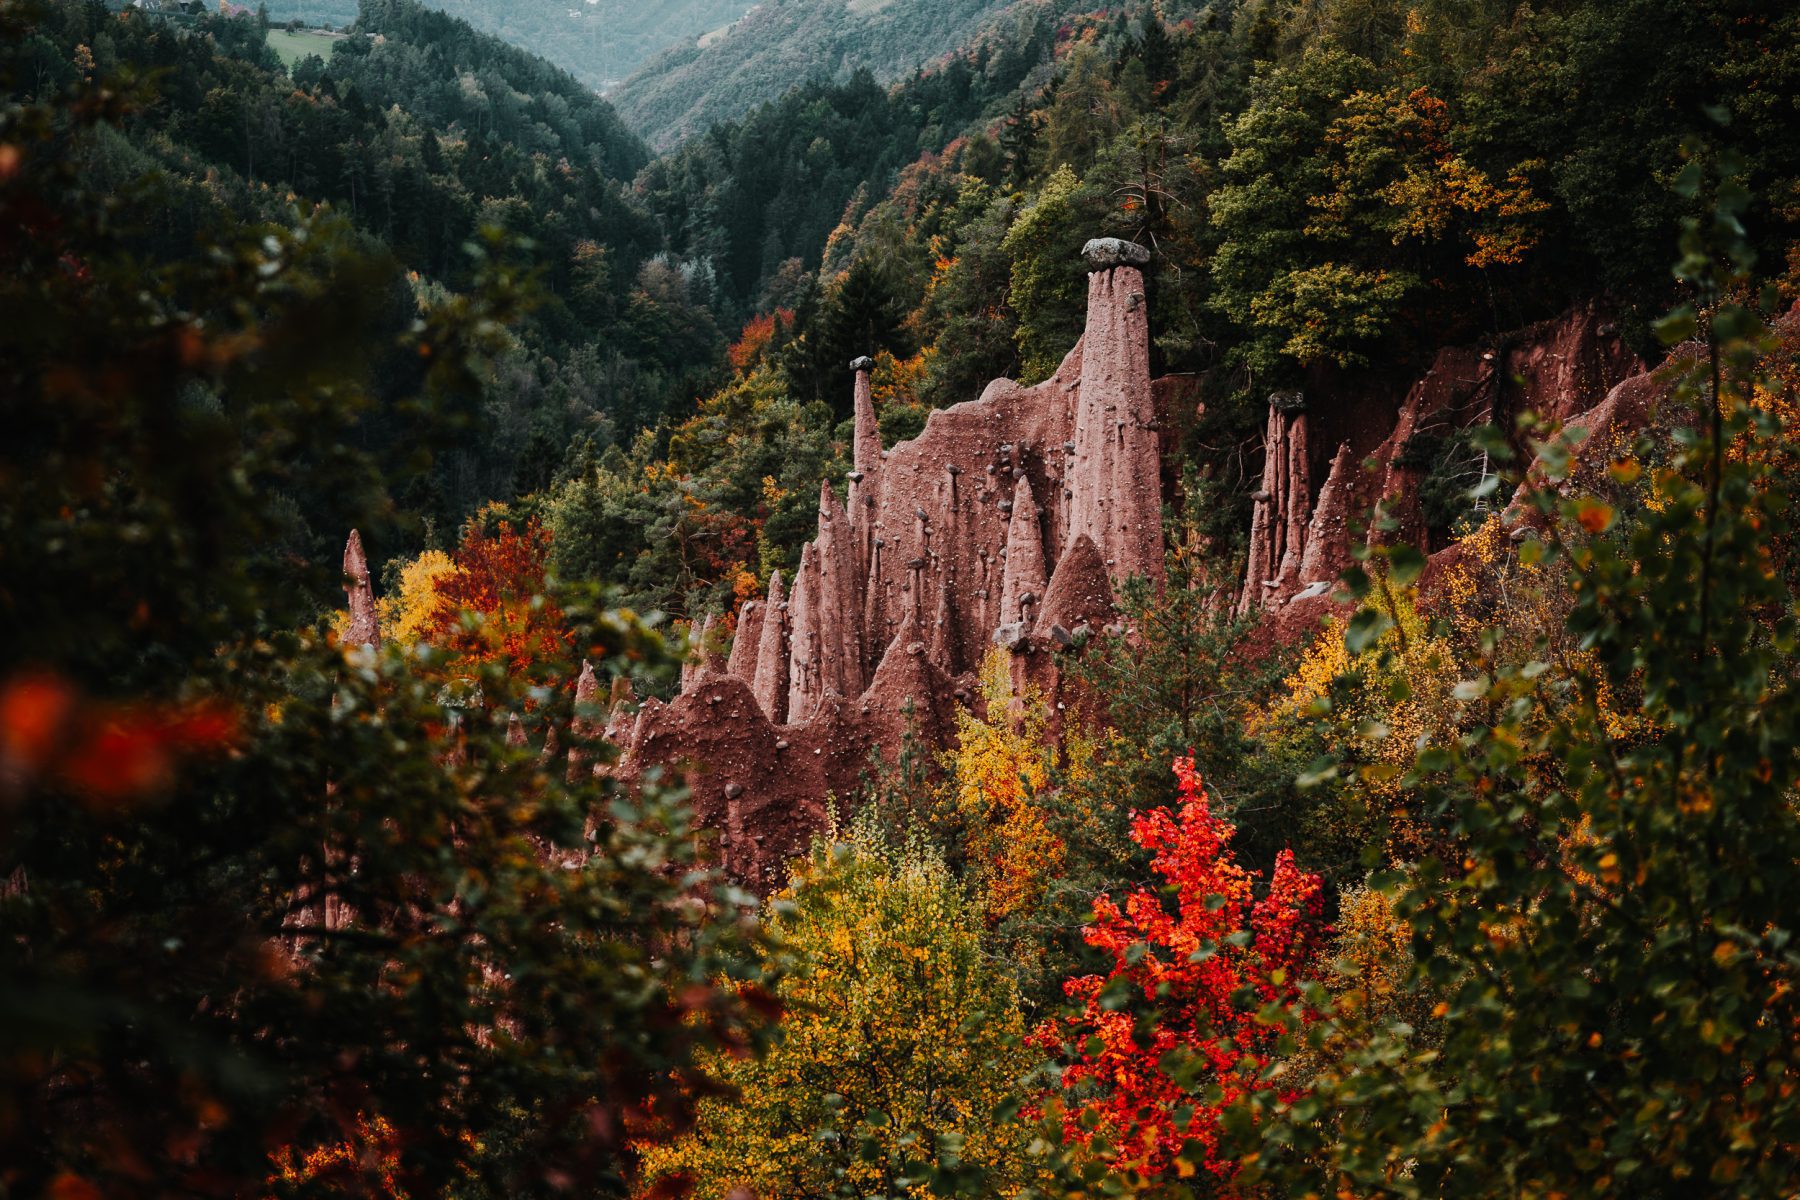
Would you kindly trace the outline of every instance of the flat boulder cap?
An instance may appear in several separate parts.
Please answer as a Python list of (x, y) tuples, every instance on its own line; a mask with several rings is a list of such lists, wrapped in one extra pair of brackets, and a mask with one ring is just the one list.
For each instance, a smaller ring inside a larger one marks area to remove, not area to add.
[(1151, 257), (1150, 251), (1145, 247), (1120, 238), (1104, 237), (1089, 240), (1083, 247), (1082, 256), (1091, 270), (1098, 271), (1124, 265), (1141, 267), (1149, 264)]

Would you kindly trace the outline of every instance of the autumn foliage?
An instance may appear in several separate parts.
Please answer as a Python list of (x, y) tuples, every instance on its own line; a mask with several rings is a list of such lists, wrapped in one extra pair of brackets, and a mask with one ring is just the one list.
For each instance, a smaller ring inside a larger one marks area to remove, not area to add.
[(741, 372), (747, 370), (760, 360), (767, 349), (775, 342), (777, 334), (783, 329), (792, 327), (795, 313), (790, 309), (782, 308), (772, 312), (755, 315), (744, 325), (739, 339), (728, 348), (727, 355), (733, 368)]
[(322, 1194), (358, 1195), (377, 1200), (406, 1200), (409, 1194), (402, 1182), (398, 1132), (382, 1117), (357, 1114), (349, 1137), (299, 1154), (291, 1147), (284, 1147), (273, 1156), (274, 1173), (268, 1181), (277, 1194), (303, 1189)]
[(386, 638), (404, 644), (411, 644), (422, 639), (426, 631), (434, 626), (439, 600), (438, 581), (456, 570), (456, 564), (441, 550), (429, 549), (404, 564), (400, 571), (398, 591), (378, 597), (377, 606), (381, 630)]
[(179, 763), (191, 757), (214, 755), (228, 751), (239, 737), (237, 714), (217, 702), (185, 705), (110, 703), (86, 696), (67, 680), (51, 673), (26, 673), (0, 683), (0, 803), (8, 803), (36, 783), (66, 789), (88, 807), (104, 809), (135, 802), (172, 784)]
[[(438, 576), (434, 582), (438, 603), (424, 626), (424, 639), (453, 655), (452, 661), (473, 668), (483, 664), (501, 664), (513, 675), (527, 676), (568, 660), (574, 639), (561, 610), (546, 597), (550, 532), (533, 518), (521, 531), (503, 521), (491, 536), (478, 525), (471, 525), (453, 557), (454, 569)], [(478, 620), (468, 621), (464, 614), (473, 614)]]
[(1060, 875), (1067, 850), (1051, 827), (1043, 807), (1055, 754), (1047, 746), (1048, 712), (1041, 696), (1033, 690), (1014, 702), (1006, 652), (995, 647), (982, 662), (980, 692), (985, 708), (985, 720), (966, 707), (957, 711), (955, 744), (944, 759), (953, 776), (953, 805), (965, 828), (968, 848), (977, 862), (985, 893), (985, 909), (991, 922), (1027, 910), (1039, 901), (1048, 882)]
[[(1135, 889), (1121, 910), (1107, 895), (1097, 898), (1086, 941), (1113, 959), (1109, 973), (1068, 979), (1064, 992), (1082, 1011), (1038, 1026), (1031, 1040), (1045, 1049), (1067, 1048), (1062, 1080), (1065, 1140), (1121, 1169), (1152, 1177), (1187, 1177), (1203, 1169), (1217, 1182), (1229, 1182), (1238, 1167), (1221, 1147), (1221, 1114), (1239, 1098), (1277, 1086), (1262, 1077), (1276, 1054), (1282, 1026), (1258, 1019), (1270, 1004), (1300, 1009), (1300, 984), (1314, 977), (1325, 937), (1320, 878), (1299, 870), (1287, 850), (1279, 856), (1265, 896), (1256, 898), (1256, 874), (1237, 863), (1231, 848), (1234, 826), (1215, 815), (1190, 758), (1174, 763), (1181, 796), (1179, 812), (1160, 808), (1134, 817), (1131, 837), (1149, 853), (1162, 887)], [(1171, 914), (1159, 892), (1172, 893), (1176, 910)]]
[(866, 810), (837, 841), (817, 840), (807, 858), (794, 862), (793, 882), (769, 904), (765, 914), (789, 969), (776, 994), (786, 1015), (776, 1045), (764, 1057), (720, 1054), (705, 1066), (731, 1093), (701, 1098), (692, 1130), (668, 1143), (644, 1146), (643, 1200), (686, 1180), (696, 1198), (748, 1193), (764, 1200), (808, 1200), (828, 1196), (941, 1195), (959, 1179), (981, 1183), (975, 1195), (1013, 1195), (1028, 1176), (1026, 1126), (993, 1118), (1010, 1100), (1033, 1058), (1022, 1044), (1026, 1028), (1014, 982), (982, 945), (982, 915), (955, 880), (939, 852), (917, 839), (894, 846), (873, 811)]

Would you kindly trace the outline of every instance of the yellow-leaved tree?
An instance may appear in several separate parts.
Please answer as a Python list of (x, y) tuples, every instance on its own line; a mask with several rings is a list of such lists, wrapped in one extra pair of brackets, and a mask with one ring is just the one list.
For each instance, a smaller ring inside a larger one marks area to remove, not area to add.
[[(457, 569), (449, 555), (440, 550), (428, 549), (415, 558), (406, 561), (400, 570), (398, 591), (379, 596), (377, 608), (382, 634), (387, 640), (408, 646), (423, 639), (440, 602), (438, 583)], [(341, 638), (347, 633), (349, 618), (347, 609), (336, 613), (335, 628)]]
[(437, 583), (456, 569), (449, 555), (440, 550), (429, 549), (405, 564), (401, 569), (399, 591), (379, 598), (378, 611), (384, 636), (402, 644), (411, 644), (422, 639), (440, 602)]
[(1051, 880), (1060, 875), (1065, 855), (1065, 844), (1052, 828), (1043, 800), (1050, 785), (1055, 752), (1047, 737), (1048, 707), (1033, 689), (1015, 698), (1011, 687), (1008, 652), (994, 646), (981, 665), (978, 702), (982, 716), (971, 709), (957, 710), (955, 741), (945, 757), (956, 815), (965, 830), (965, 842), (983, 889), (987, 917), (996, 922), (1035, 906)]
[(1393, 587), (1384, 591), (1384, 608), (1393, 625), (1370, 648), (1350, 651), (1340, 622), (1330, 621), (1302, 656), (1273, 707), (1246, 715), (1252, 732), (1273, 748), (1292, 750), (1304, 759), (1324, 748), (1339, 756), (1341, 777), (1302, 819), (1299, 840), (1322, 860), (1356, 863), (1364, 846), (1381, 845), (1388, 861), (1407, 861), (1431, 849), (1432, 829), (1411, 811), (1401, 777), (1421, 735), (1441, 735), (1451, 726), (1450, 693), (1458, 678), (1454, 649), (1419, 612), (1414, 588)]
[(1007, 1119), (1036, 1056), (1022, 1044), (1025, 1026), (1014, 985), (1001, 965), (981, 952), (981, 914), (964, 896), (938, 852), (918, 840), (891, 846), (868, 809), (839, 838), (818, 840), (785, 889), (768, 904), (768, 927), (784, 948), (786, 975), (777, 992), (786, 1012), (775, 1046), (762, 1059), (718, 1056), (705, 1070), (736, 1093), (699, 1101), (694, 1128), (675, 1140), (645, 1147), (640, 1186), (648, 1193), (685, 1176), (698, 1200), (720, 1200), (740, 1188), (763, 1200), (790, 1200), (837, 1195), (897, 1195), (918, 1187), (935, 1194), (1009, 1195), (1027, 1184), (1027, 1126)]

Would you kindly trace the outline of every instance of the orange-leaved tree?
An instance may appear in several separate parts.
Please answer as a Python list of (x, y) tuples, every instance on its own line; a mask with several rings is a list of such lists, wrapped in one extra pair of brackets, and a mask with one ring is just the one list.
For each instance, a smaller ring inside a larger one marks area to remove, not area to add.
[(749, 319), (743, 327), (739, 340), (727, 348), (727, 358), (735, 370), (743, 372), (755, 366), (769, 349), (778, 342), (780, 333), (792, 327), (795, 315), (793, 309), (777, 308), (773, 312), (757, 314)]
[(1204, 1170), (1214, 1184), (1228, 1186), (1237, 1169), (1232, 1155), (1221, 1148), (1221, 1114), (1240, 1096), (1278, 1086), (1264, 1072), (1287, 1049), (1285, 1025), (1263, 1018), (1281, 1007), (1303, 1012), (1300, 988), (1315, 977), (1325, 934), (1320, 877), (1298, 870), (1289, 851), (1280, 852), (1265, 895), (1256, 898), (1257, 874), (1237, 863), (1230, 845), (1236, 829), (1214, 813), (1190, 757), (1174, 762), (1181, 798), (1179, 812), (1159, 808), (1133, 817), (1132, 840), (1151, 854), (1157, 884), (1132, 891), (1122, 911), (1108, 896), (1098, 897), (1085, 940), (1113, 960), (1109, 973), (1066, 980), (1065, 991), (1080, 1012), (1039, 1025), (1032, 1043), (1063, 1055), (1064, 1140), (1117, 1170), (1153, 1179), (1190, 1177)]
[(385, 1118), (358, 1113), (348, 1138), (299, 1153), (293, 1146), (284, 1146), (272, 1155), (273, 1172), (267, 1182), (273, 1193), (279, 1195), (305, 1190), (315, 1194), (360, 1196), (375, 1200), (408, 1200), (409, 1194), (402, 1181), (398, 1133)]

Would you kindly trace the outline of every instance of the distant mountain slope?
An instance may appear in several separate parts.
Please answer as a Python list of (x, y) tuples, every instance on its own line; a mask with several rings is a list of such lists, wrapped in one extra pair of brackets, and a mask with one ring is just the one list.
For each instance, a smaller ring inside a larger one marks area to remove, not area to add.
[[(476, 29), (499, 36), (564, 68), (595, 89), (625, 78), (671, 46), (690, 46), (698, 37), (727, 25), (742, 15), (750, 0), (428, 0), (427, 6), (465, 20)], [(294, 18), (310, 24), (344, 25), (356, 16), (356, 0), (267, 0), (270, 19), (280, 24)]]
[(864, 66), (885, 82), (971, 42), (981, 30), (1005, 13), (1027, 23), (1056, 9), (1055, 0), (801, 0), (766, 0), (752, 9), (724, 35), (672, 49), (651, 62), (609, 96), (626, 122), (657, 149), (666, 149), (690, 135), (721, 121), (734, 119), (811, 78), (841, 79)]
[(550, 62), (506, 39), (482, 34), (465, 21), (414, 0), (361, 0), (356, 28), (382, 39), (374, 46), (352, 37), (335, 49), (330, 67), (339, 70), (339, 55), (372, 58), (360, 84), (384, 105), (405, 97), (409, 109), (423, 102), (478, 135), (500, 135), (516, 152), (569, 154), (592, 162), (610, 180), (629, 178), (645, 165), (649, 157), (643, 145), (629, 133), (612, 107)]

